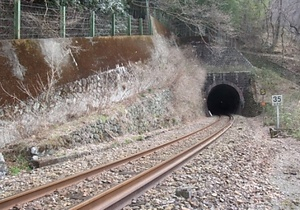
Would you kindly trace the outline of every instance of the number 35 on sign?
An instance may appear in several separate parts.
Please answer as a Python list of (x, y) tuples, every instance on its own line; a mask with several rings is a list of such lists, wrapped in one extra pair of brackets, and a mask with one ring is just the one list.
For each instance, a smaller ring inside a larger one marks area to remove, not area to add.
[(282, 95), (272, 95), (272, 105), (274, 106), (278, 106), (282, 104), (283, 100), (283, 99)]

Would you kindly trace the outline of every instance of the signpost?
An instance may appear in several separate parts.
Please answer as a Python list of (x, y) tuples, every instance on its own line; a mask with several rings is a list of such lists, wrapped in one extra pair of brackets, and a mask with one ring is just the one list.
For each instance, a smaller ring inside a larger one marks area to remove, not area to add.
[(264, 96), (265, 94), (266, 96), (266, 91), (263, 87), (261, 90), (260, 88), (260, 94)]
[(276, 106), (277, 114), (277, 124), (276, 128), (279, 129), (279, 122), (280, 118), (279, 111), (279, 107), (282, 103), (283, 102), (283, 98), (282, 95), (272, 95), (272, 105), (275, 106)]

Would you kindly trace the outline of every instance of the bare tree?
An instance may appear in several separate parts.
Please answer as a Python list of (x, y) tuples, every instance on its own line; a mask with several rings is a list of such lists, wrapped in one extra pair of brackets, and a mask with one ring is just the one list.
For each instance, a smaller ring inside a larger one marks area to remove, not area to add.
[[(229, 14), (227, 14), (220, 9), (221, 3), (219, 1), (211, 0), (206, 4), (199, 3), (199, 1), (195, 0), (157, 0), (153, 1), (150, 1), (150, 10), (162, 14), (163, 18), (167, 18), (163, 21), (167, 21), (169, 25), (174, 25), (174, 30), (181, 31), (185, 31), (186, 33), (190, 33), (199, 35), (203, 35), (206, 33), (210, 33), (216, 35), (222, 33), (232, 36), (234, 36), (234, 28), (232, 27), (231, 18)], [(143, 1), (137, 0), (133, 0), (129, 2), (136, 6), (144, 7), (147, 5)]]
[[(282, 24), (282, 18), (283, 14), (282, 7), (282, 0), (276, 0), (276, 2), (274, 4), (275, 8), (274, 9), (278, 10), (278, 14), (276, 18), (275, 16), (275, 21), (271, 20), (270, 23), (272, 30), (273, 37), (272, 42), (272, 44), (270, 50), (273, 51), (276, 46), (277, 46), (280, 32)], [(270, 18), (273, 18), (273, 15), (271, 15)]]

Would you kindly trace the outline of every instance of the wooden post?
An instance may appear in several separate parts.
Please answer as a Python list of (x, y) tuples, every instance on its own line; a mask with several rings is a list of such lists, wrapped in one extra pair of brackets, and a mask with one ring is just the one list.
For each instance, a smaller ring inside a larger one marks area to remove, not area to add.
[(127, 35), (131, 36), (132, 35), (132, 31), (131, 33), (132, 29), (131, 20), (131, 15), (128, 15), (128, 28)]
[(94, 37), (95, 35), (95, 11), (91, 11), (90, 22), (90, 37)]
[(141, 17), (139, 20), (139, 31), (140, 35), (143, 35), (143, 20)]
[(112, 14), (112, 27), (111, 36), (115, 36), (115, 14)]
[(20, 0), (15, 0), (14, 9), (14, 38), (16, 39), (20, 39), (21, 22), (21, 4)]
[(60, 9), (60, 36), (63, 38), (65, 38), (66, 32), (66, 8), (65, 6), (61, 6)]

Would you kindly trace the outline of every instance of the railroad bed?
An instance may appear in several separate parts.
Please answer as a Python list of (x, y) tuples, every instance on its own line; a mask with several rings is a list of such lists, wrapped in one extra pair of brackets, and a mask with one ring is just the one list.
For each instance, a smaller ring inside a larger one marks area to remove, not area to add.
[[(181, 169), (175, 172), (164, 181), (138, 198), (133, 200), (131, 204), (123, 209), (195, 209), (228, 208), (237, 209), (244, 208), (257, 209), (261, 208), (268, 209), (283, 196), (270, 184), (267, 178), (268, 170), (267, 158), (271, 158), (272, 155), (266, 146), (267, 141), (261, 141), (262, 133), (255, 133), (256, 124), (249, 125), (248, 120), (239, 117), (239, 123), (232, 128), (230, 133), (228, 133), (214, 144), (210, 146), (194, 159)], [(0, 190), (15, 186), (15, 190), (19, 186), (24, 187), (26, 183), (33, 182), (30, 175), (35, 175), (44, 171), (44, 174), (49, 174), (45, 170), (59, 169), (59, 164), (42, 169), (38, 169), (33, 173), (26, 176), (20, 174), (18, 177), (8, 177), (0, 182)], [(146, 146), (149, 139), (126, 145), (121, 148), (112, 148), (116, 151), (132, 150), (129, 148), (134, 148), (135, 152), (145, 148), (135, 148)], [(198, 122), (181, 129), (173, 130), (173, 137), (181, 136), (186, 131), (190, 131), (204, 124), (203, 122)], [(32, 203), (32, 207), (39, 209), (58, 209), (55, 197), (44, 208), (45, 202), (40, 202)], [(152, 146), (156, 142), (161, 143), (162, 139), (161, 136), (170, 136), (171, 132), (165, 132), (160, 134), (158, 139), (152, 138), (151, 140)], [(78, 190), (77, 196), (87, 197), (89, 195), (82, 191)], [(76, 165), (76, 160), (73, 163), (69, 162), (61, 167), (62, 175), (66, 165)], [(70, 203), (66, 202), (64, 209), (69, 209), (73, 204), (73, 198)], [(188, 197), (186, 197), (186, 193), (180, 194), (181, 189), (188, 191)], [(107, 177), (107, 181), (114, 181), (114, 177)], [(113, 156), (111, 152), (111, 160), (119, 156)], [(248, 130), (247, 127), (254, 128)], [(100, 153), (100, 157), (105, 158)], [(8, 193), (9, 189), (4, 192)]]
[[(184, 138), (177, 138), (171, 143), (164, 144), (163, 148), (158, 148), (159, 150), (153, 152), (152, 150), (141, 153), (136, 157), (136, 155), (129, 159), (127, 157), (125, 163), (129, 161), (131, 162), (121, 166), (117, 166), (124, 163), (123, 159), (113, 163), (111, 168), (110, 163), (105, 166), (98, 168), (66, 178), (61, 181), (57, 181), (52, 184), (50, 184), (21, 193), (9, 198), (3, 199), (0, 203), (0, 208), (6, 208), (14, 206), (18, 202), (19, 208), (29, 209), (30, 208), (34, 208), (36, 201), (28, 202), (28, 200), (32, 200), (41, 196), (42, 195), (47, 195), (42, 198), (43, 207), (47, 209), (46, 204), (51, 204), (47, 207), (53, 208), (52, 202), (55, 201), (57, 209), (63, 209), (71, 203), (74, 205), (83, 201), (90, 197), (109, 189), (133, 176), (142, 172), (164, 161), (194, 145), (199, 141), (199, 139), (205, 138), (218, 130), (223, 129), (224, 126), (228, 128), (228, 117), (222, 117), (214, 122), (209, 129), (208, 125), (205, 129), (210, 131), (203, 131), (204, 129), (188, 135)], [(117, 177), (117, 181), (113, 182), (107, 179), (107, 177)], [(84, 193), (83, 195), (76, 193), (79, 191)], [(69, 185), (72, 185), (70, 187), (64, 188)], [(98, 174), (100, 172), (104, 172), (102, 173)], [(57, 190), (62, 188), (62, 190)], [(53, 193), (49, 195), (52, 191)]]

